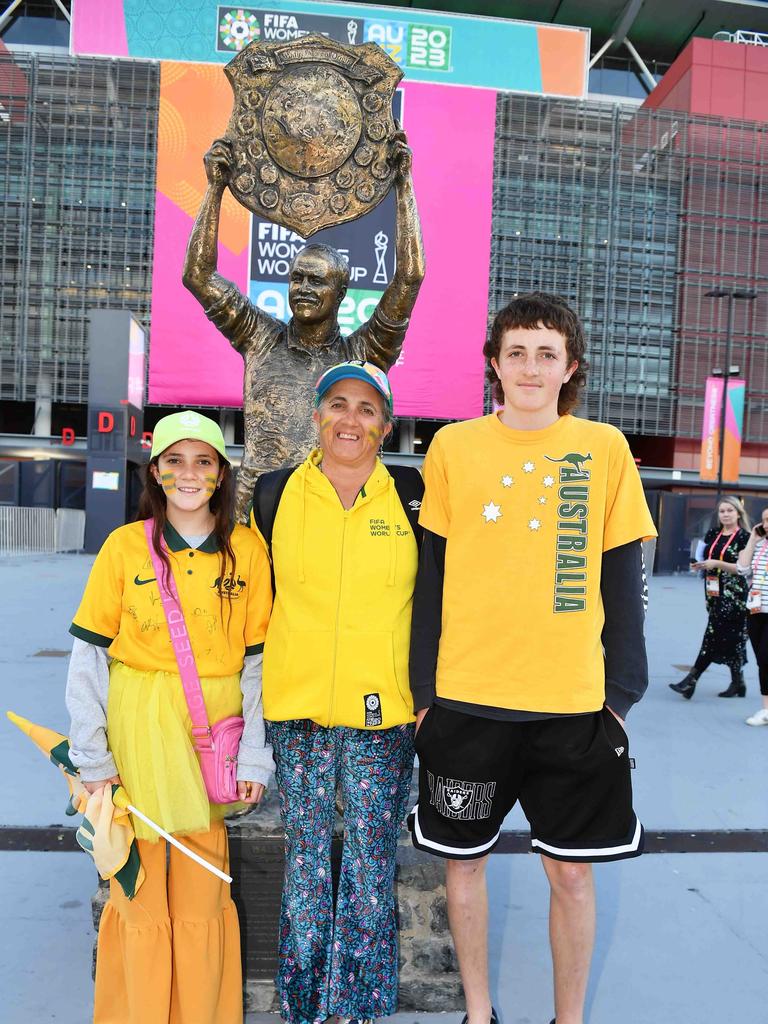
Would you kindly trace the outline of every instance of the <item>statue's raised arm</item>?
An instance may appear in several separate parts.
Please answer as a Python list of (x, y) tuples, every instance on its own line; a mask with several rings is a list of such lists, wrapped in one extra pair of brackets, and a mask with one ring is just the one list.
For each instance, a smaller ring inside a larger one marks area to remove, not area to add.
[(399, 356), (411, 313), (415, 305), (425, 273), (425, 259), (420, 225), (412, 179), (412, 155), (405, 133), (399, 126), (390, 143), (390, 162), (395, 168), (396, 224), (396, 266), (394, 275), (386, 289), (372, 318), (360, 329), (365, 337), (366, 357), (387, 371), (394, 364)]
[(239, 289), (236, 284), (220, 275), (217, 270), (218, 231), (223, 195), (231, 180), (232, 156), (230, 142), (225, 139), (216, 139), (203, 157), (208, 185), (189, 240), (185, 257), (182, 280), (184, 285), (201, 304), (207, 316), (239, 352), (253, 337), (257, 322), (260, 318), (273, 319), (257, 308)]

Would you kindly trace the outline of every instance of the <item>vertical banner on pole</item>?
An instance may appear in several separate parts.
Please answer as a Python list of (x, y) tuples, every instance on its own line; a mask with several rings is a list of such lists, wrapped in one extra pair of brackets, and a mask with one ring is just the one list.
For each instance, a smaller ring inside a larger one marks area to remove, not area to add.
[[(706, 382), (702, 434), (700, 469), (700, 480), (705, 481), (717, 481), (720, 445), (720, 423), (724, 382), (721, 378), (709, 377)], [(730, 379), (727, 388), (723, 472), (723, 482), (738, 483), (742, 430), (745, 399), (745, 381), (741, 379)]]
[(727, 398), (724, 449), (723, 478), (724, 482), (736, 483), (739, 479), (740, 460), (746, 385), (744, 379), (729, 379), (727, 387)]

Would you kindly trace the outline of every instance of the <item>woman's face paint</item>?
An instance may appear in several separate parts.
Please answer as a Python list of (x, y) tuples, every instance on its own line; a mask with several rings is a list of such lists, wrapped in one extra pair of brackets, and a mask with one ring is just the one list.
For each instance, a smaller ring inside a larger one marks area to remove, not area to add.
[(385, 423), (382, 406), (383, 400), (378, 391), (366, 382), (354, 378), (339, 381), (331, 387), (313, 416), (320, 432), (320, 443), (326, 458), (348, 465), (354, 465), (372, 470), (378, 449), (383, 439), (390, 432)]
[(184, 440), (170, 446), (159, 456), (154, 475), (162, 487), (169, 505), (181, 511), (195, 511), (207, 505), (215, 491), (220, 478), (218, 453), (204, 441)]

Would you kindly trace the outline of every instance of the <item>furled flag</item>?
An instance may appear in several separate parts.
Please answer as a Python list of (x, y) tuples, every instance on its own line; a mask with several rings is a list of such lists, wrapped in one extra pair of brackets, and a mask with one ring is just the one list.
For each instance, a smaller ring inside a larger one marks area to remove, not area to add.
[(69, 742), (65, 736), (8, 711), (6, 716), (34, 742), (40, 751), (60, 770), (68, 785), (70, 796), (66, 812), (68, 816), (83, 812), (84, 817), (77, 831), (76, 838), (79, 845), (92, 855), (100, 876), (105, 880), (114, 877), (121, 886), (127, 898), (132, 899), (139, 889), (145, 877), (131, 820), (127, 795), (121, 786), (104, 787), (90, 796), (82, 783), (77, 769), (70, 759)]

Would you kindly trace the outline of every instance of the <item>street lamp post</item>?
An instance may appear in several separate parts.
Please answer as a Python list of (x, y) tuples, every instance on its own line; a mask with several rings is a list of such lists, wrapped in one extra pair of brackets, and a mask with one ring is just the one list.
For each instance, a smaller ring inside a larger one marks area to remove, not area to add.
[[(722, 496), (723, 484), (723, 472), (728, 391), (728, 382), (732, 372), (731, 361), (731, 352), (734, 317), (734, 300), (740, 300), (753, 301), (757, 296), (757, 292), (748, 290), (715, 288), (705, 293), (705, 297), (720, 298), (727, 298), (728, 302), (725, 359), (722, 373), (723, 379), (723, 386), (720, 415), (719, 449), (717, 487), (718, 493), (718, 499)], [(734, 373), (739, 370), (734, 368)]]

